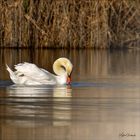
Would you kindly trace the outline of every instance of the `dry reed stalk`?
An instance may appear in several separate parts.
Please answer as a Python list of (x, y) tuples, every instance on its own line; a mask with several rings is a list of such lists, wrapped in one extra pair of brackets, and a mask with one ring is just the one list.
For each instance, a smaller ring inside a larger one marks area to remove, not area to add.
[[(133, 42), (125, 43), (129, 40), (140, 40), (140, 38), (138, 37), (140, 34), (140, 24), (138, 23), (138, 19), (135, 19), (139, 17), (139, 12), (137, 7), (136, 9), (136, 5), (128, 2), (130, 1), (123, 0), (119, 2), (114, 0), (111, 4), (110, 8), (110, 13), (109, 18), (110, 16), (109, 26), (113, 36), (112, 45), (112, 46), (121, 47), (129, 47), (131, 44), (131, 47)], [(138, 45), (137, 46), (138, 48)]]
[(59, 47), (64, 48), (99, 48), (120, 47), (139, 46), (140, 38), (140, 2), (137, 0), (132, 1), (128, 0), (104, 0), (100, 1), (90, 0), (40, 0), (8, 0), (10, 1), (1, 0), (0, 3), (0, 47), (31, 47), (35, 48), (38, 47), (55, 48)]

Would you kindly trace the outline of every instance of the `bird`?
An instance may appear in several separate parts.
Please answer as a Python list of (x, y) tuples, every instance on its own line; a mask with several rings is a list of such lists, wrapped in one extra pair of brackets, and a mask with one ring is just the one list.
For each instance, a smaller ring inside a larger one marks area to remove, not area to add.
[(21, 85), (60, 85), (71, 84), (71, 75), (73, 68), (73, 66), (71, 62), (68, 58), (63, 57), (56, 59), (53, 65), (53, 70), (55, 74), (53, 74), (46, 70), (42, 68), (40, 68), (36, 65), (32, 63), (26, 62), (20, 63), (16, 65), (14, 65), (15, 71), (12, 71), (8, 65), (6, 63), (6, 68), (9, 73), (11, 79), (14, 84)]

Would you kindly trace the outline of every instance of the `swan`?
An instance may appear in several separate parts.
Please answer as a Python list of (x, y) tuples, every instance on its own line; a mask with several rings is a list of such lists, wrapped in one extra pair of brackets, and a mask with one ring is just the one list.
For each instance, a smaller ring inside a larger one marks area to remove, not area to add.
[(15, 65), (15, 71), (12, 71), (8, 65), (6, 63), (6, 68), (10, 75), (10, 77), (13, 82), (14, 83), (20, 85), (59, 85), (70, 84), (71, 80), (71, 75), (73, 67), (73, 66), (69, 59), (65, 58), (60, 58), (56, 60), (53, 65), (53, 70), (56, 75), (53, 74), (42, 68), (37, 67), (35, 64), (26, 62)]

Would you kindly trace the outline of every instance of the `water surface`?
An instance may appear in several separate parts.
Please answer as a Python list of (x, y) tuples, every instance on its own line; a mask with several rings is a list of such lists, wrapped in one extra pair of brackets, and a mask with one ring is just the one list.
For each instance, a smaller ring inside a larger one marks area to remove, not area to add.
[[(127, 140), (140, 140), (140, 63), (140, 52), (131, 50), (123, 51), (112, 51), (76, 50), (71, 51), (61, 50), (14, 50), (6, 49), (4, 50), (0, 50), (0, 134), (1, 140), (119, 140), (123, 139)], [(5, 62), (12, 68), (16, 64), (20, 62), (31, 62), (36, 64), (40, 67), (44, 68), (52, 72), (52, 65), (54, 60), (62, 56), (70, 58), (74, 66), (72, 77), (73, 83), (69, 86), (15, 86), (9, 79), (8, 73), (5, 69)]]

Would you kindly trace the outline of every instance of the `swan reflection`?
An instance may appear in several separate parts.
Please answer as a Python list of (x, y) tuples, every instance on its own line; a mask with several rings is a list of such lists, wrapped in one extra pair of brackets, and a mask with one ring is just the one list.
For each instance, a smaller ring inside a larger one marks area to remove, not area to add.
[(18, 125), (19, 123), (20, 127), (22, 122), (22, 126), (26, 125), (27, 126), (33, 126), (33, 124), (45, 125), (48, 124), (60, 126), (69, 125), (69, 123), (71, 119), (71, 103), (72, 91), (70, 86), (43, 86), (39, 87), (35, 86), (20, 86), (12, 85), (7, 88), (7, 90), (8, 98), (5, 98), (4, 103), (5, 104), (7, 104), (4, 115), (5, 115), (4, 118), (6, 118), (6, 122)]

